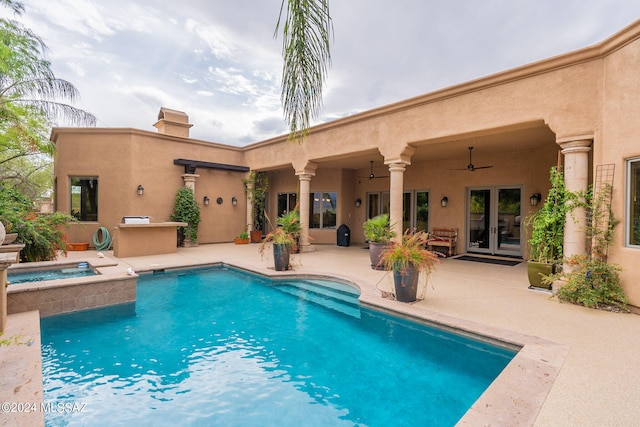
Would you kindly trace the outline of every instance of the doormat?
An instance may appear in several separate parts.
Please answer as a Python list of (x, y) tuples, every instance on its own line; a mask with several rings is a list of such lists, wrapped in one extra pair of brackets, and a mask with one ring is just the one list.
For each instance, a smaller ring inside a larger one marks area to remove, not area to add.
[(485, 263), (498, 265), (513, 266), (517, 265), (522, 261), (518, 260), (514, 260), (498, 259), (481, 257), (465, 255), (463, 255), (452, 259), (467, 261)]

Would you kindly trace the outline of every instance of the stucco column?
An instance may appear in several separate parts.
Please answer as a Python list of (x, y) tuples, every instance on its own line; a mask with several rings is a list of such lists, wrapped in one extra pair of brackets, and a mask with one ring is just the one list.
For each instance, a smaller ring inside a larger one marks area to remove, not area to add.
[[(569, 140), (558, 141), (564, 156), (564, 176), (565, 186), (568, 191), (575, 192), (582, 192), (588, 190), (589, 164), (589, 152), (591, 151), (592, 139), (573, 139)], [(581, 207), (576, 207), (567, 217), (565, 222), (564, 245), (563, 253), (565, 257), (570, 257), (574, 255), (582, 255), (586, 253), (586, 210)]]
[(300, 224), (301, 228), (300, 245), (300, 251), (305, 252), (314, 251), (309, 241), (309, 227), (310, 205), (310, 183), (311, 179), (314, 174), (307, 171), (296, 173), (299, 180), (300, 193), (299, 204)]
[(195, 186), (197, 178), (201, 175), (195, 174), (183, 174), (182, 177), (184, 181), (184, 186), (191, 189), (195, 196)]
[(0, 254), (0, 284), (1, 288), (0, 297), (0, 332), (4, 332), (6, 330), (7, 320), (7, 273), (6, 269), (14, 262), (8, 259), (16, 259), (16, 253), (6, 253), (4, 254)]
[(252, 195), (253, 193), (254, 183), (249, 180), (245, 181), (246, 189), (246, 204), (247, 208), (246, 215), (246, 220), (247, 232), (254, 231), (253, 214), (253, 199)]
[(403, 182), (404, 172), (408, 163), (399, 161), (396, 161), (388, 164), (390, 175), (390, 220), (393, 230), (397, 236), (392, 240), (399, 241), (402, 239), (403, 231), (403, 197), (404, 187)]

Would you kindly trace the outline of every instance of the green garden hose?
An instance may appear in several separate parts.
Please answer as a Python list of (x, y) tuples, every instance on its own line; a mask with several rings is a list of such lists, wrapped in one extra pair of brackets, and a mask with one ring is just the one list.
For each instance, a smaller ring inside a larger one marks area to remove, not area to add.
[[(111, 246), (112, 242), (111, 237), (108, 231), (105, 227), (99, 227), (95, 232), (93, 236), (93, 243), (96, 249), (100, 251), (103, 250), (109, 250)], [(103, 241), (99, 241), (99, 233), (102, 232)]]

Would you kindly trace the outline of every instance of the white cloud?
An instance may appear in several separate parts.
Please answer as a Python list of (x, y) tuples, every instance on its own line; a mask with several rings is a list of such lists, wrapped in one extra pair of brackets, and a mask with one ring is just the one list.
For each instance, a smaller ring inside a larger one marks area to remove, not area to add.
[[(55, 76), (71, 81), (81, 91), (83, 108), (97, 115), (100, 124), (151, 130), (160, 106), (186, 111), (192, 124), (191, 135), (196, 138), (234, 144), (254, 142), (286, 132), (280, 104), (281, 36), (274, 40), (274, 31), (281, 0), (185, 0), (179, 3), (132, 0), (24, 0), (26, 8), (23, 21), (46, 41)], [(330, 120), (587, 46), (602, 40), (640, 17), (640, 3), (636, 0), (523, 0), (516, 2), (479, 2), (475, 0), (457, 0), (453, 2), (427, 2), (423, 0), (405, 0), (398, 5), (380, 0), (330, 1), (335, 31), (332, 53), (333, 61), (324, 90), (324, 104), (319, 120)]]

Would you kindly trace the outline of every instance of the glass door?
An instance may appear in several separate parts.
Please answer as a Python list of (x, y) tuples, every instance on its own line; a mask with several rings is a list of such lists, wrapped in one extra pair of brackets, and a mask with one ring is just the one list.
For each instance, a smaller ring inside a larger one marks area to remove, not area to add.
[(412, 231), (428, 231), (429, 197), (428, 191), (413, 190), (404, 192), (403, 197), (403, 232), (408, 229)]
[(515, 256), (522, 256), (522, 229), (521, 225), (522, 217), (522, 191), (520, 187), (514, 187), (510, 188), (497, 188), (497, 240), (496, 253), (504, 255)]
[(486, 187), (468, 189), (467, 206), (467, 231), (466, 251), (471, 252), (515, 256), (522, 256), (522, 230), (521, 225), (522, 215), (521, 211), (522, 195), (521, 187)]

